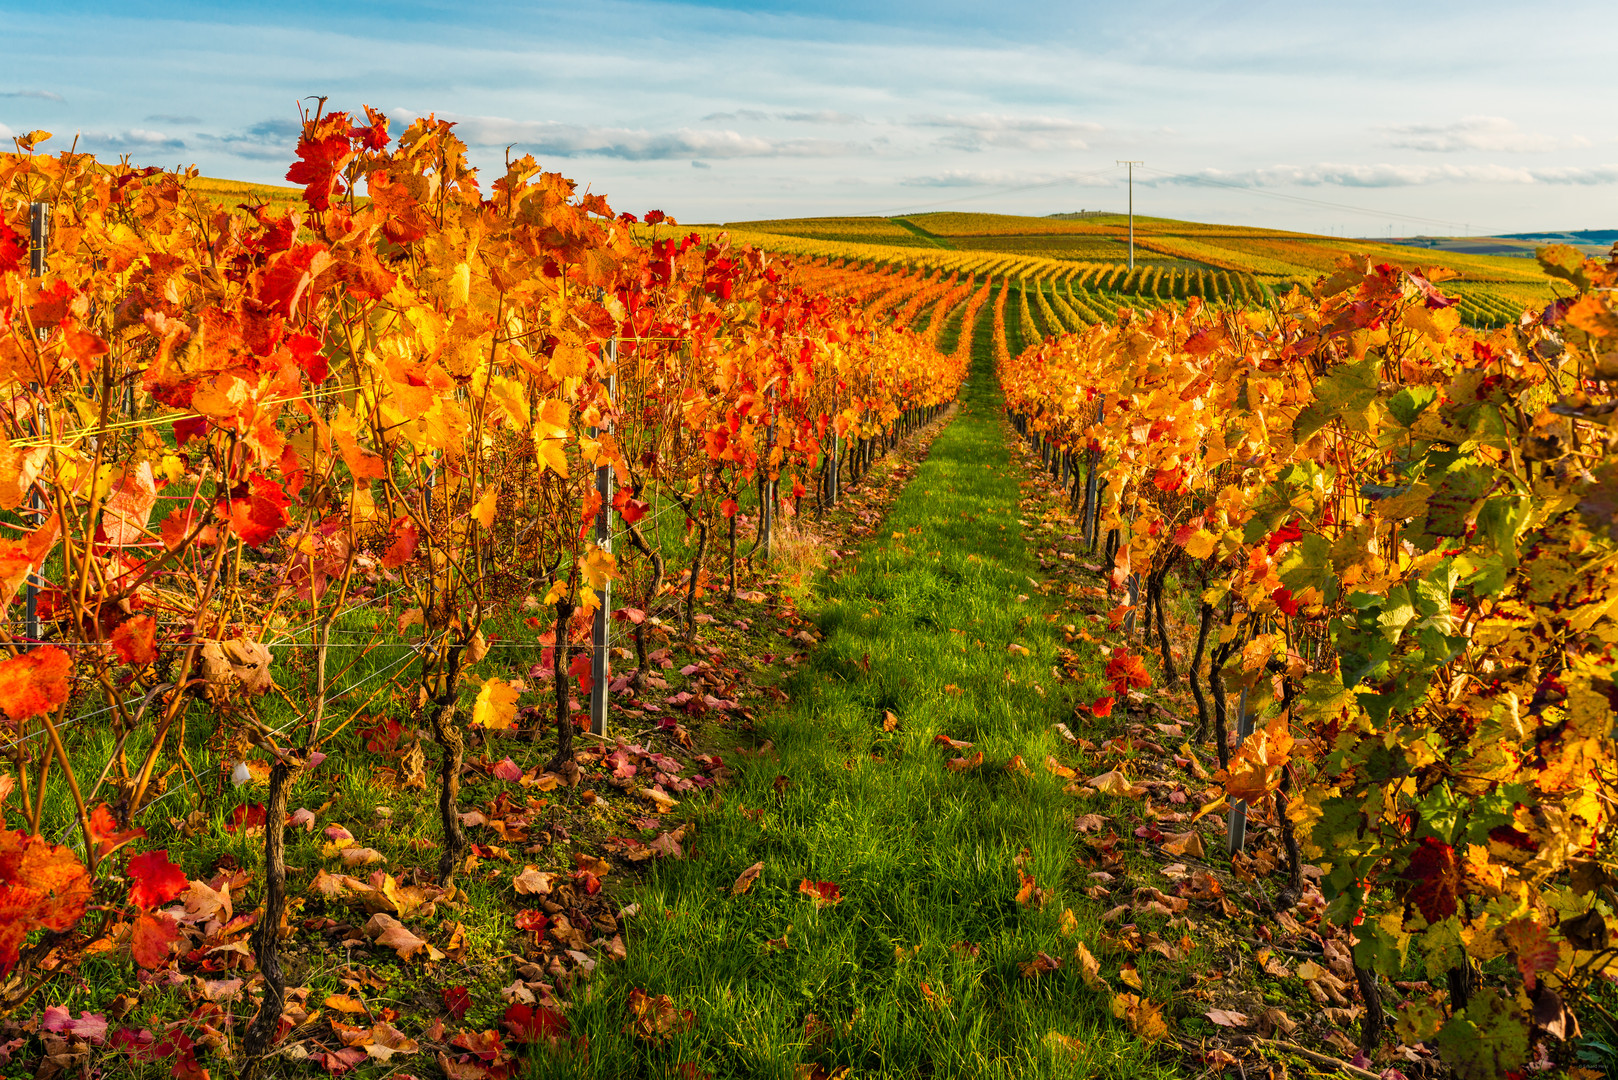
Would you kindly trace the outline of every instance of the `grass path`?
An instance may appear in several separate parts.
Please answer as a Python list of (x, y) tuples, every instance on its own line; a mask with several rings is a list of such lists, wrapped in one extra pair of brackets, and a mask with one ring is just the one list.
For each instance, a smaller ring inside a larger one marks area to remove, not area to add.
[[(1101, 937), (1071, 825), (1078, 803), (1042, 762), (1065, 751), (1052, 725), (1073, 715), (1049, 674), (1062, 640), (1029, 576), (1038, 572), (1016, 520), (1020, 478), (1006, 446), (985, 339), (959, 415), (943, 433), (874, 541), (838, 568), (821, 590), (815, 615), (825, 637), (791, 685), (792, 701), (758, 725), (763, 755), (723, 755), (738, 775), (697, 818), (684, 860), (663, 860), (636, 893), (628, 961), (600, 968), (589, 996), (572, 1013), (573, 1034), (589, 1036), (589, 1063), (535, 1057), (535, 1069), (556, 1075), (733, 1077), (886, 1076), (922, 1077), (1154, 1076), (1165, 1070), (1111, 1015), (1109, 991), (1088, 987), (1070, 959), (1056, 973), (1027, 978), (1021, 967), (1042, 952), (1066, 959), (1080, 939), (1100, 954)], [(670, 997), (675, 1010), (692, 1010), (693, 1027), (657, 1043), (624, 1032), (630, 988)], [(1018, 903), (1020, 852), (1027, 870), (1053, 897), (1042, 907)], [(842, 902), (820, 907), (798, 889), (804, 879), (838, 885)], [(731, 895), (739, 874), (759, 861), (763, 872), (745, 895)], [(981, 766), (954, 771), (945, 762), (982, 752)], [(934, 741), (940, 735), (974, 744), (959, 752)], [(1071, 906), (1079, 923), (1062, 934), (1062, 914)], [(1079, 1040), (1082, 1049), (1065, 1049), (1051, 1032)], [(1006, 768), (1019, 755), (1027, 769)]]

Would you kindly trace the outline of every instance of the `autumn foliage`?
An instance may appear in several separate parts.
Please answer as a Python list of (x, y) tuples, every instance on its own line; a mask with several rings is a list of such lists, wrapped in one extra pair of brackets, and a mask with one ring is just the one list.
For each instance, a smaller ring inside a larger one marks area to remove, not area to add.
[[(325, 698), (297, 703), (297, 722), (271, 730), (251, 704), (276, 688), (284, 653), (266, 643), (312, 625), (322, 688), (329, 626), (340, 610), (369, 603), (390, 612), (377, 637), (412, 644), (417, 724), (442, 747), (443, 879), (456, 870), (461, 729), (510, 726), (517, 694), (501, 679), (481, 678), (470, 712), (457, 716), (461, 689), (489, 646), (482, 625), (495, 605), (537, 584), (547, 618), (529, 621), (557, 672), (556, 738), (565, 750), (574, 725), (567, 689), (590, 678), (575, 650), (608, 582), (617, 582), (636, 614), (683, 605), (687, 621), (712, 580), (717, 544), (676, 568), (645, 534), (613, 551), (592, 527), (603, 510), (633, 527), (656, 506), (673, 507), (705, 538), (734, 519), (741, 494), (758, 490), (787, 516), (825, 468), (832, 440), (874, 439), (904, 416), (951, 400), (966, 370), (903, 328), (800, 281), (790, 261), (683, 234), (659, 211), (638, 220), (525, 157), (480, 180), (450, 122), (423, 117), (395, 136), (382, 113), (310, 112), (287, 178), (305, 189), (302, 208), (217, 207), (188, 188), (192, 175), (36, 152), (37, 132), (0, 159), (0, 449), (0, 594), (8, 635), (0, 651), (0, 709), (15, 776), (0, 777), (8, 830), (0, 833), (0, 968), (44, 961), (41, 931), (78, 932), (74, 947), (115, 935), (143, 966), (159, 964), (188, 939), (165, 907), (188, 885), (164, 850), (133, 854), (123, 865), (128, 894), (107, 899), (105, 917), (82, 919), (118, 849), (143, 835), (139, 822), (175, 768), (186, 723), (212, 725), (220, 741), (268, 760), (272, 798), (256, 810), (272, 853), (285, 817), (284, 790), (323, 756)], [(120, 749), (100, 782), (76, 769), (74, 718), (99, 708)], [(45, 840), (41, 789), (53, 767), (73, 776), (78, 846)], [(48, 203), (53, 225), (43, 276), (29, 273), (28, 207)], [(509, 1019), (516, 1039), (554, 1035), (552, 1019), (538, 1012)], [(38, 640), (22, 632), (22, 595), (37, 574)], [(51, 964), (71, 963), (72, 950), (51, 942)]]
[[(1618, 638), (1618, 466), (1611, 426), (1618, 369), (1618, 266), (1552, 247), (1539, 256), (1565, 297), (1497, 332), (1469, 331), (1431, 276), (1347, 258), (1310, 291), (1295, 290), (1269, 311), (1240, 312), (1190, 303), (1045, 342), (1000, 365), (1011, 413), (1058, 454), (1096, 468), (1100, 533), (1109, 537), (1115, 580), (1158, 580), (1175, 565), (1211, 660), (1206, 676), (1193, 664), (1193, 689), (1216, 703), (1217, 739), (1226, 742), (1224, 694), (1242, 689), (1259, 727), (1230, 758), (1223, 779), (1230, 800), (1274, 800), (1320, 875), (1329, 917), (1355, 934), (1354, 961), (1361, 970), (1398, 979), (1409, 956), (1454, 988), (1449, 1003), (1401, 1037), (1433, 1043), (1463, 1075), (1484, 1078), (1522, 1069), (1532, 1039), (1565, 1036), (1592, 987), (1615, 974), (1608, 930), (1615, 783), (1613, 654)], [(1482, 963), (1508, 956), (1514, 976), (1479, 981)], [(1115, 658), (1107, 673), (1122, 701), (1126, 661)], [(1480, 1030), (1499, 1055), (1479, 1057)]]

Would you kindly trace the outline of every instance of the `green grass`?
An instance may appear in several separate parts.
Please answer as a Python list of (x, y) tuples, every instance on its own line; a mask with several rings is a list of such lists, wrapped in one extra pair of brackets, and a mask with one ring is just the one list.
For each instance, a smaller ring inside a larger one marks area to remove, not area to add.
[[(1051, 725), (1073, 715), (1047, 677), (1061, 641), (1029, 576), (1038, 571), (1018, 524), (1019, 478), (1000, 427), (1000, 399), (987, 359), (991, 320), (981, 319), (975, 342), (976, 365), (958, 417), (942, 434), (872, 544), (844, 563), (821, 591), (813, 614), (826, 637), (790, 684), (792, 703), (761, 721), (754, 740), (774, 747), (760, 758), (720, 747), (737, 778), (696, 815), (689, 859), (661, 862), (626, 902), (639, 902), (625, 963), (599, 968), (590, 995), (572, 1009), (572, 1034), (589, 1036), (589, 1065), (539, 1055), (530, 1060), (534, 1075), (663, 1076), (690, 1062), (698, 1075), (790, 1078), (799, 1064), (901, 1077), (1152, 1076), (1171, 1072), (1111, 1017), (1108, 994), (1087, 987), (1070, 963), (1056, 974), (1024, 979), (1019, 967), (1041, 951), (1066, 958), (1081, 939), (1107, 964), (1107, 946), (1087, 900), (1071, 820), (1080, 805), (1040, 763), (1063, 750)], [(671, 996), (676, 1008), (694, 1011), (695, 1027), (659, 1046), (623, 1032), (630, 989)], [(1034, 879), (1057, 894), (1042, 910), (1017, 904), (1017, 855), (1026, 848)], [(937, 734), (972, 741), (986, 762), (974, 771), (951, 772)], [(818, 910), (797, 888), (803, 878), (839, 884), (844, 901)], [(1161, 1000), (1176, 975), (1152, 967), (1149, 954), (1137, 958), (1149, 993)], [(736, 876), (756, 861), (765, 867), (750, 893), (731, 896)], [(1052, 1031), (1083, 1040), (1077, 1055), (1050, 1049)], [(1072, 905), (1080, 919), (1072, 938), (1059, 934), (1060, 913)], [(830, 1028), (818, 1042), (805, 1037), (809, 1013)], [(1029, 765), (1028, 773), (1004, 768), (1015, 754)], [(891, 733), (882, 724), (888, 711), (899, 721)], [(785, 935), (784, 951), (766, 944)]]

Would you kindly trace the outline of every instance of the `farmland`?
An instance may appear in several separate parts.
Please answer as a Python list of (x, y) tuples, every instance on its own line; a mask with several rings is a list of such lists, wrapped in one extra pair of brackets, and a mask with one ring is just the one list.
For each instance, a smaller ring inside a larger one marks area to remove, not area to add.
[(1532, 260), (1240, 227), (1211, 225), (1140, 216), (1136, 217), (1136, 272), (1128, 273), (1128, 222), (1122, 215), (1087, 215), (1078, 220), (979, 213), (939, 212), (896, 218), (819, 218), (737, 222), (699, 227), (706, 237), (726, 230), (738, 241), (809, 258), (851, 261), (868, 268), (902, 266), (989, 278), (1008, 277), (1026, 283), (1032, 308), (1025, 334), (1029, 340), (1115, 317), (1120, 308), (1137, 309), (1193, 296), (1253, 305), (1330, 272), (1344, 255), (1355, 254), (1399, 266), (1441, 267), (1453, 274), (1444, 287), (1457, 297), (1466, 323), (1482, 327), (1505, 325), (1525, 307), (1548, 302), (1553, 292)]

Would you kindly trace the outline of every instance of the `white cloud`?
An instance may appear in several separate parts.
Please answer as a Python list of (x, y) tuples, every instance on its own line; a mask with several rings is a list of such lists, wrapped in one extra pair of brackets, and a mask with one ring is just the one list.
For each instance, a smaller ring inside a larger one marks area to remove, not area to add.
[(158, 131), (139, 128), (130, 128), (122, 131), (110, 132), (87, 131), (82, 134), (79, 141), (80, 149), (103, 153), (108, 152), (137, 154), (186, 150), (187, 145), (184, 140)]
[(790, 122), (820, 124), (841, 125), (860, 124), (865, 122), (864, 118), (856, 115), (825, 109), (810, 111), (785, 112), (778, 114), (779, 119)]
[(1046, 116), (1021, 116), (1001, 114), (974, 114), (970, 115), (924, 115), (911, 118), (910, 123), (914, 127), (942, 129), (948, 132), (937, 140), (937, 146), (968, 151), (979, 151), (991, 148), (1040, 151), (1089, 149), (1086, 137), (1104, 130), (1100, 124)]
[(1386, 129), (1389, 133), (1388, 146), (1428, 152), (1449, 153), (1471, 151), (1522, 153), (1546, 152), (1573, 147), (1589, 147), (1589, 140), (1579, 137), (1566, 139), (1539, 132), (1523, 132), (1508, 118), (1487, 116), (1470, 116), (1449, 124), (1419, 124), (1394, 126)]
[(827, 109), (807, 111), (789, 111), (772, 113), (756, 109), (745, 108), (732, 111), (710, 113), (700, 118), (703, 123), (724, 122), (739, 122), (762, 123), (774, 120), (799, 123), (843, 125), (865, 123), (865, 118), (856, 115)]
[(1333, 186), (1363, 188), (1411, 187), (1438, 184), (1523, 184), (1593, 185), (1618, 182), (1618, 165), (1534, 169), (1493, 164), (1463, 165), (1394, 164), (1338, 164), (1326, 163), (1307, 166), (1282, 165), (1241, 171), (1202, 170), (1197, 173), (1173, 176), (1137, 176), (1136, 182), (1154, 186), (1161, 184), (1208, 184), (1259, 188), (1285, 186)]
[[(594, 156), (632, 160), (659, 160), (689, 158), (743, 158), (830, 157), (853, 152), (858, 148), (850, 144), (819, 139), (778, 139), (740, 134), (736, 131), (683, 128), (662, 132), (639, 129), (488, 117), (440, 114), (441, 118), (454, 120), (456, 133), (471, 146), (514, 146), (533, 153), (561, 157)], [(407, 122), (414, 116), (400, 109), (398, 114)]]
[(0, 98), (17, 99), (31, 99), (62, 103), (65, 99), (60, 95), (52, 92), (35, 90), (19, 90), (21, 91), (0, 92)]
[(898, 181), (903, 186), (932, 188), (1065, 186), (1106, 187), (1114, 186), (1115, 181), (1092, 173), (1030, 173), (1007, 170), (966, 170), (952, 169), (929, 174), (907, 176)]
[(252, 160), (290, 163), (294, 159), (297, 143), (302, 131), (300, 122), (290, 119), (269, 119), (257, 123), (245, 129), (220, 136), (200, 133), (196, 138), (196, 145), (221, 151)]

